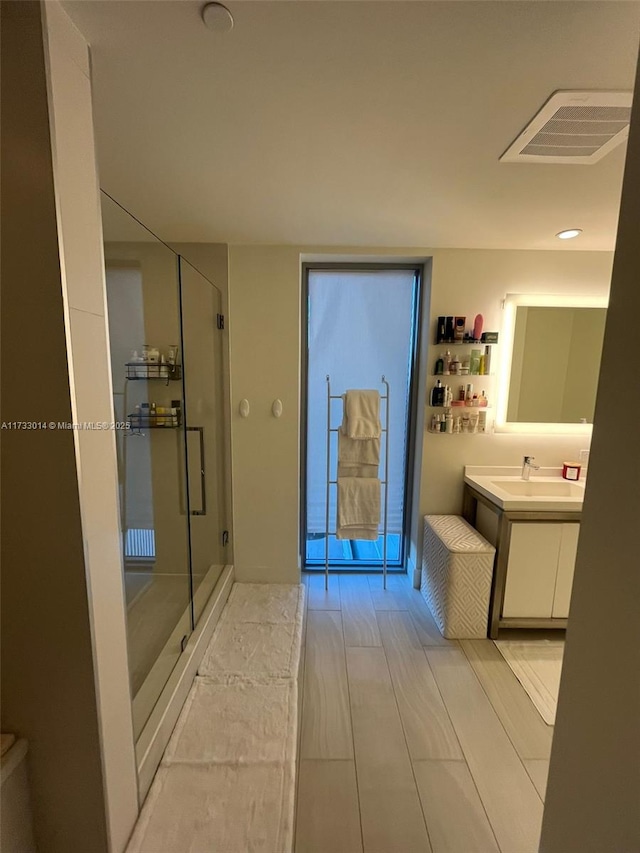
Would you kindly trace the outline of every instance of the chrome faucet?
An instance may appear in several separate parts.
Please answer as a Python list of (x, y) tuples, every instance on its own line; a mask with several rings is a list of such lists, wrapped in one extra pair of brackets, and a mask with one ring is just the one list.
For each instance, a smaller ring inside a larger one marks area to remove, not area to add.
[(535, 457), (531, 456), (524, 456), (521, 476), (523, 480), (528, 481), (530, 478), (530, 474), (531, 470), (539, 470), (539, 466), (533, 464)]

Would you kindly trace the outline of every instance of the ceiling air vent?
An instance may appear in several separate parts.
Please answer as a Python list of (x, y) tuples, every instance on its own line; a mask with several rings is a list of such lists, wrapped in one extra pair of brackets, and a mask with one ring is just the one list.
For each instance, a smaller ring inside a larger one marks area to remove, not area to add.
[(524, 130), (509, 147), (500, 158), (500, 162), (535, 163), (591, 164), (598, 161), (627, 138), (631, 112), (632, 92), (621, 92), (560, 91), (553, 94)]

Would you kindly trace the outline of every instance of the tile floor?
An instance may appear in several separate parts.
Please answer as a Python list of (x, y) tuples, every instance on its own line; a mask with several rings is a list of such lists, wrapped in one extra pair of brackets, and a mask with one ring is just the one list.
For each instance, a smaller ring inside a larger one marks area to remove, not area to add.
[(537, 851), (553, 729), (544, 721), (494, 644), (488, 640), (446, 641), (440, 635), (419, 592), (412, 588), (406, 576), (388, 576), (388, 589), (383, 591), (381, 575), (331, 575), (328, 594), (321, 575), (306, 575), (307, 615), (295, 853), (533, 853)]

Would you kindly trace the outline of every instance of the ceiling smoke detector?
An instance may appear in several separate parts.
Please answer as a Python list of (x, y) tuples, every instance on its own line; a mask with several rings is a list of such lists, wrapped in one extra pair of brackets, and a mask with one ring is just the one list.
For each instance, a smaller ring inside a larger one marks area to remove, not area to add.
[(598, 92), (578, 91), (558, 91), (552, 95), (542, 108), (499, 159), (503, 162), (520, 163), (594, 164), (628, 138), (633, 93), (614, 91)]
[(234, 20), (230, 11), (220, 3), (213, 2), (205, 4), (201, 11), (201, 16), (204, 23), (207, 28), (213, 31), (223, 33), (230, 31), (234, 25)]

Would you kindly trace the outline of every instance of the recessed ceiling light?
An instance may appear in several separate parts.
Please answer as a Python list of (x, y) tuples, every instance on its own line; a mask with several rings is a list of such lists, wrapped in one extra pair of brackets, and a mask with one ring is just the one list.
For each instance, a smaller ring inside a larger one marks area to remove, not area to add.
[(569, 229), (560, 232), (556, 234), (556, 237), (563, 240), (578, 237), (582, 233), (582, 229)]
[(206, 27), (213, 31), (223, 33), (230, 31), (234, 25), (234, 20), (230, 11), (220, 3), (212, 2), (204, 5), (201, 11), (202, 19)]

